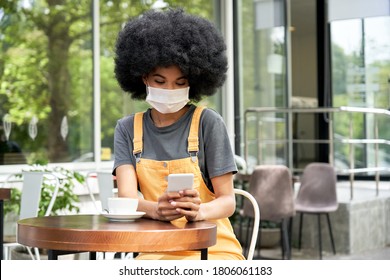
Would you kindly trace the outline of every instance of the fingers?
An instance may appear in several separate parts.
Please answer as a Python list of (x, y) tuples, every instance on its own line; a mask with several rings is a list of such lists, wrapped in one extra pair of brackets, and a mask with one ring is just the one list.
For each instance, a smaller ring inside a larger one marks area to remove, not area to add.
[(159, 198), (156, 211), (160, 220), (167, 221), (171, 221), (180, 218), (184, 216), (190, 221), (194, 221), (198, 215), (200, 207), (201, 201), (199, 194), (197, 190), (185, 190), (185, 191), (165, 193)]
[(181, 214), (185, 216), (187, 220), (192, 221), (196, 220), (196, 219), (198, 215), (201, 203), (201, 200), (197, 191), (193, 190), (187, 190), (189, 191), (180, 192), (181, 196), (180, 198), (174, 199), (170, 202), (173, 207), (176, 207), (176, 211)]
[(180, 218), (184, 216), (185, 215), (176, 210), (176, 208), (172, 207), (170, 208), (172, 209), (160, 209), (160, 207), (157, 211), (159, 218), (159, 220), (166, 221), (171, 221)]
[(170, 202), (175, 198), (180, 198), (180, 195), (177, 193), (174, 193), (170, 194), (163, 194), (158, 200), (156, 212), (158, 216), (158, 219), (164, 221), (170, 221), (183, 217), (184, 215), (177, 211), (175, 206), (172, 206)]
[(180, 191), (179, 194), (183, 197), (199, 197), (199, 193), (198, 191), (194, 189), (192, 189), (188, 190)]
[(159, 220), (164, 221), (172, 221), (180, 218), (184, 216), (184, 215), (175, 210), (171, 212), (161, 212), (161, 214), (159, 216)]
[(193, 221), (197, 220), (197, 219), (199, 212), (199, 206), (195, 206), (197, 207), (189, 208), (177, 208), (176, 211), (183, 216), (185, 216), (188, 221)]

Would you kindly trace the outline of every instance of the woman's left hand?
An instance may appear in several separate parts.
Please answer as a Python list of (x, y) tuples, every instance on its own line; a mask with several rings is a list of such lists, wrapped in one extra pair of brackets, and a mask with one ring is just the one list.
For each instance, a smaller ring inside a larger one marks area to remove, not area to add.
[(202, 220), (199, 210), (200, 208), (201, 201), (198, 190), (192, 189), (190, 190), (179, 191), (180, 197), (181, 198), (177, 198), (171, 201), (171, 205), (176, 208), (176, 211), (181, 214), (185, 216), (188, 221), (191, 221)]

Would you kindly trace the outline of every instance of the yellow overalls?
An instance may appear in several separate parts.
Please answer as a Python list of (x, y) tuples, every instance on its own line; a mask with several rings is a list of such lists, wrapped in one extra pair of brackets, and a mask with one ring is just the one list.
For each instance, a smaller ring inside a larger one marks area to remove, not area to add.
[[(198, 190), (202, 203), (215, 199), (214, 195), (207, 187), (203, 180), (196, 155), (199, 149), (198, 144), (198, 132), (200, 117), (204, 107), (197, 107), (193, 115), (188, 140), (188, 150), (190, 154), (196, 156), (190, 156), (186, 158), (167, 161), (159, 161), (148, 159), (140, 158), (143, 147), (143, 113), (136, 113), (134, 119), (134, 148), (133, 153), (138, 157), (136, 165), (136, 171), (140, 190), (146, 200), (155, 201), (166, 191), (167, 185), (167, 175), (174, 173), (194, 173), (194, 188)], [(244, 259), (241, 246), (236, 238), (228, 218), (227, 218), (212, 221), (217, 224), (217, 243), (208, 249), (208, 258), (216, 260), (230, 259), (233, 260), (240, 260)], [(193, 259), (200, 260), (200, 252), (194, 251), (179, 251), (181, 252), (157, 253), (150, 254), (144, 253), (140, 254), (136, 259), (168, 259)], [(171, 222), (174, 223), (181, 223), (186, 222), (185, 217)]]

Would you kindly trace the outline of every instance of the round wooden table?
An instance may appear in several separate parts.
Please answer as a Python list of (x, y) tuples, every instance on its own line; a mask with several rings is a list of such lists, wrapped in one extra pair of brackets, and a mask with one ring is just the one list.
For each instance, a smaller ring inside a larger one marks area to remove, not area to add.
[(92, 252), (91, 259), (96, 258), (96, 252), (167, 252), (193, 250), (201, 250), (201, 259), (207, 259), (207, 248), (216, 244), (216, 226), (214, 223), (205, 221), (199, 222), (182, 222), (178, 221), (168, 222), (164, 222), (143, 218), (129, 222), (113, 222), (100, 215), (65, 215), (63, 216), (52, 216), (29, 218), (18, 221), (18, 243), (28, 246), (48, 249), (49, 259), (57, 259), (59, 255), (63, 254), (79, 252)]

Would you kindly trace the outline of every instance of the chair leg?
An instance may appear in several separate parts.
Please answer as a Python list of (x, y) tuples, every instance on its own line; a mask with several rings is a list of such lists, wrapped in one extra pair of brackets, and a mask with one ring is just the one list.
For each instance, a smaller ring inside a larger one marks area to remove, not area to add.
[(292, 250), (292, 237), (291, 239), (292, 231), (292, 217), (287, 219), (286, 220), (286, 240), (288, 248), (287, 253), (287, 259), (290, 260), (291, 260)]
[(301, 250), (301, 246), (302, 232), (303, 217), (303, 213), (300, 213), (300, 218), (299, 229), (298, 246), (299, 250)]
[(246, 235), (244, 245), (245, 243), (245, 253), (243, 254), (247, 255), (247, 252), (248, 254), (250, 244), (247, 244), (251, 242), (247, 240), (250, 240), (249, 233), (250, 233), (252, 228), (254, 225), (254, 219), (252, 224), (252, 218), (248, 217), (247, 218), (247, 222)]
[(282, 219), (281, 225), (282, 241), (282, 259), (291, 259), (291, 247), (289, 242), (288, 225), (288, 219)]
[(238, 235), (240, 236), (238, 236), (239, 240), (243, 241), (242, 240), (242, 233), (243, 223), (244, 217), (240, 215), (239, 216), (239, 220), (240, 218), (239, 223), (239, 231)]
[(291, 259), (292, 245), (291, 247), (292, 241), (292, 229), (293, 221), (293, 217), (290, 217), (288, 223), (289, 221), (288, 228), (288, 243), (290, 246), (290, 258), (288, 259)]
[(317, 214), (318, 226), (319, 243), (319, 258), (322, 259), (322, 245), (321, 230), (321, 219), (320, 221), (321, 214)]
[[(26, 246), (25, 248), (26, 248), (32, 260), (35, 260), (35, 258), (31, 250), (31, 248)], [(38, 254), (36, 252), (35, 250), (35, 254)], [(39, 259), (40, 258), (36, 259), (39, 260)]]
[(3, 255), (4, 253), (3, 258), (5, 260), (9, 260), (11, 259), (10, 255), (11, 257), (10, 252), (10, 248), (9, 246), (5, 246), (3, 250)]
[(35, 247), (34, 246), (34, 251), (36, 259), (36, 260), (40, 260), (40, 256), (39, 249)]
[(257, 256), (260, 260), (261, 256), (260, 252), (261, 244), (262, 236), (262, 232), (261, 228), (262, 228), (261, 222), (260, 222), (258, 234), (257, 245)]
[(334, 241), (333, 235), (332, 232), (331, 224), (330, 220), (329, 213), (326, 213), (327, 220), (328, 224), (328, 226), (331, 242), (332, 247), (334, 255), (336, 254), (335, 246)]
[(286, 248), (285, 246), (284, 229), (283, 225), (284, 223), (284, 219), (282, 219), (282, 221), (280, 223), (280, 237), (281, 235), (280, 242), (282, 257), (282, 259), (285, 259), (285, 252)]
[(244, 237), (243, 227), (246, 226), (246, 230), (248, 230), (248, 222), (249, 222), (247, 217), (241, 217), (240, 222), (240, 226), (239, 235), (240, 235), (239, 239), (242, 243), (243, 251), (244, 254), (244, 247), (246, 251), (247, 244), (247, 240), (246, 236)]

